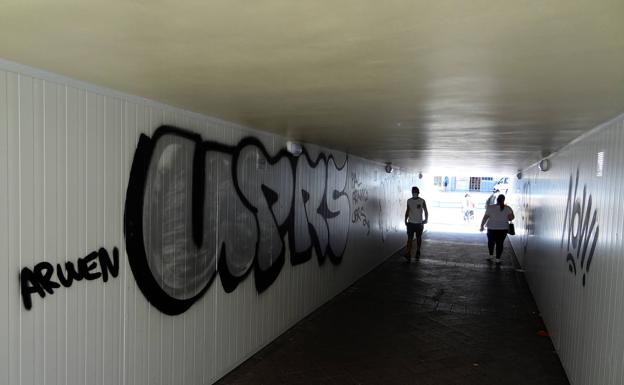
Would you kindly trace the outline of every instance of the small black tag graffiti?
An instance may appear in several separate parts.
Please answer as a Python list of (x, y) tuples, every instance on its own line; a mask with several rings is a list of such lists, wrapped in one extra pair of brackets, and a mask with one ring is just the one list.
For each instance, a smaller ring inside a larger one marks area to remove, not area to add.
[(586, 275), (589, 271), (595, 250), (599, 235), (599, 227), (597, 224), (597, 209), (592, 210), (592, 195), (587, 193), (587, 185), (583, 184), (582, 198), (579, 194), (578, 188), (579, 182), (579, 170), (577, 167), (576, 178), (570, 177), (568, 195), (563, 227), (561, 243), (562, 250), (565, 244), (567, 253), (566, 258), (569, 271), (576, 276), (578, 272), (582, 272), (582, 283), (584, 287), (586, 283)]
[(526, 181), (523, 186), (523, 191), (521, 204), (520, 209), (521, 209), (520, 214), (522, 221), (524, 229), (519, 238), (520, 238), (524, 255), (526, 255), (528, 251), (528, 247), (529, 237), (534, 234), (534, 220), (533, 218), (534, 214), (531, 199), (532, 199), (531, 192), (531, 181)]
[(351, 173), (352, 203), (354, 207), (351, 222), (354, 223), (362, 223), (362, 226), (367, 229), (367, 235), (371, 234), (370, 233), (370, 222), (367, 217), (365, 206), (368, 199), (368, 190), (358, 178), (356, 172)]
[[(104, 282), (108, 281), (109, 275), (113, 277), (117, 277), (119, 272), (119, 251), (115, 246), (112, 253), (112, 260), (106, 249), (101, 248), (97, 251), (93, 251), (86, 256), (78, 259), (76, 266), (70, 261), (65, 262), (64, 266), (56, 263), (56, 267), (48, 262), (41, 262), (35, 265), (33, 269), (26, 267), (22, 268), (19, 277), (23, 304), (26, 309), (30, 310), (32, 306), (32, 295), (37, 294), (43, 299), (47, 294), (54, 295), (54, 290), (62, 286), (66, 288), (70, 287), (74, 281), (87, 280), (94, 280), (101, 277)], [(58, 282), (53, 279), (55, 274)], [(100, 269), (97, 269), (99, 263)]]
[[(384, 203), (383, 208), (380, 200), (379, 205), (379, 216), (378, 221), (381, 239), (382, 242), (385, 242), (386, 234), (393, 232), (398, 232), (399, 228), (396, 224), (396, 217), (402, 215), (404, 202), (404, 193), (406, 187), (394, 183), (392, 178), (387, 176), (381, 179), (380, 188)], [(406, 181), (411, 186), (411, 181)]]

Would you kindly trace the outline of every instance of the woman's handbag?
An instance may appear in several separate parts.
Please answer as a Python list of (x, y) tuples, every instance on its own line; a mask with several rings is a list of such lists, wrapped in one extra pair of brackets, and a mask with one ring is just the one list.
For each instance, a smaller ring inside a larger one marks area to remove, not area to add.
[(515, 227), (513, 223), (511, 221), (509, 224), (508, 234), (510, 235), (514, 235), (516, 234), (515, 231)]

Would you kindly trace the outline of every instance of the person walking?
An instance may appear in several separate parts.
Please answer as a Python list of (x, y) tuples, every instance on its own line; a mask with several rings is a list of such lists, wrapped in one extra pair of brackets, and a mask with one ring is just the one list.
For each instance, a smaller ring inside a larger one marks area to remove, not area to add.
[(470, 194), (466, 193), (463, 200), (462, 205), (464, 217), (464, 221), (469, 222), (473, 220), (474, 218), (474, 214), (475, 204)]
[(496, 204), (492, 205), (488, 205), (480, 226), (480, 231), (482, 232), (487, 223), (487, 228), (488, 248), (490, 257), (487, 259), (491, 261), (493, 260), (494, 249), (496, 246), (496, 258), (495, 263), (500, 265), (504, 242), (509, 229), (509, 221), (512, 221), (515, 217), (513, 211), (509, 206), (505, 205), (505, 196), (501, 194), (497, 196)]
[(411, 261), (411, 255), (413, 239), (414, 235), (416, 235), (417, 246), (416, 257), (420, 257), (420, 252), (422, 241), (422, 235), (424, 227), (428, 220), (428, 212), (425, 200), (419, 197), (419, 188), (415, 186), (412, 189), (412, 198), (408, 199), (407, 204), (407, 209), (405, 215), (405, 221), (407, 229), (407, 236), (408, 236), (405, 257), (407, 261)]
[(497, 196), (500, 192), (499, 190), (495, 189), (493, 189), (492, 193), (488, 198), (486, 201), (486, 208), (490, 205), (495, 205), (496, 203)]

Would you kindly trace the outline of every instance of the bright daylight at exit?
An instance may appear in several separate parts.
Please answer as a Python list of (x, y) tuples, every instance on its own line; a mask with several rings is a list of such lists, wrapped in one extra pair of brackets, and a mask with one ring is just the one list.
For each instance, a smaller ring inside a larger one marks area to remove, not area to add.
[(425, 232), (479, 233), (479, 226), (485, 212), (486, 204), (495, 204), (498, 195), (503, 194), (507, 197), (506, 202), (513, 203), (513, 191), (511, 183), (512, 177), (500, 175), (480, 176), (456, 175), (452, 173), (444, 175), (423, 175), (419, 182), (420, 196), (426, 200), (429, 213), (428, 223), (425, 227)]

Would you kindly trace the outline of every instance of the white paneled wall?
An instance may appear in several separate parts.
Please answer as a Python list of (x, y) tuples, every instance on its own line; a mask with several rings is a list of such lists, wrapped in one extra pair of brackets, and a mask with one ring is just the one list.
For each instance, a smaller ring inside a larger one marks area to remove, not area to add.
[(524, 177), (515, 183), (512, 206), (516, 209), (518, 235), (510, 238), (524, 268), (531, 289), (571, 383), (575, 385), (618, 385), (624, 383), (624, 308), (622, 300), (624, 293), (624, 262), (622, 256), (622, 239), (624, 232), (624, 205), (622, 199), (624, 192), (624, 116), (620, 116), (585, 135), (550, 157), (551, 169), (543, 172), (534, 167), (524, 171)]
[[(273, 283), (261, 293), (256, 288), (253, 270), (232, 292), (225, 293), (219, 274), (201, 297), (179, 315), (166, 315), (146, 299), (130, 266), (124, 229), (124, 206), (135, 152), (141, 133), (151, 138), (160, 125), (172, 125), (200, 135), (202, 140), (235, 147), (243, 137), (256, 137), (272, 157), (285, 147), (286, 139), (42, 72), (0, 60), (0, 273), (4, 287), (0, 293), (0, 384), (210, 384), (384, 260), (404, 243), (402, 215), (414, 176), (383, 173), (383, 165), (310, 145), (305, 146), (312, 160), (320, 154), (335, 156), (337, 165), (347, 162), (346, 192), (351, 210), (341, 213), (349, 229), (347, 246), (339, 265), (327, 260), (320, 266), (314, 251), (309, 261), (292, 266), (288, 233), (284, 237), (286, 249), (285, 263)], [(47, 287), (43, 275), (58, 283), (57, 263), (66, 275), (67, 261), (89, 278), (73, 282), (69, 287)], [(119, 249), (119, 273), (105, 281), (99, 275), (104, 268), (98, 254), (89, 254), (103, 247), (112, 259), (114, 247)], [(27, 310), (20, 287), (20, 272), (24, 267), (42, 279), (21, 279), (31, 291), (32, 307)], [(219, 204), (236, 204), (237, 195), (223, 197)], [(597, 265), (589, 283), (607, 282), (597, 279), (600, 269)], [(235, 218), (219, 218), (219, 229)], [(232, 175), (219, 175), (220, 186)], [(47, 264), (55, 271), (35, 268)], [(317, 185), (325, 183), (320, 179), (312, 181)], [(286, 182), (287, 173), (278, 177)], [(216, 233), (215, 227), (203, 231)]]

